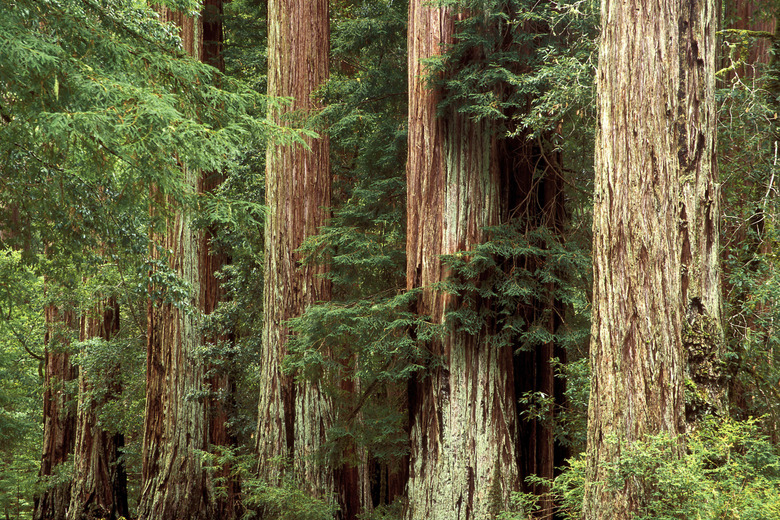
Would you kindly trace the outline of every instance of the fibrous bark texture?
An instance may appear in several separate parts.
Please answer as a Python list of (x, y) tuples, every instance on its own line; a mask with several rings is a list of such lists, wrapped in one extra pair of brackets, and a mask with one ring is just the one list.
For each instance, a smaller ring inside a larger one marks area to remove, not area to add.
[(722, 348), (725, 343), (722, 322), (721, 276), (719, 254), (720, 188), (717, 182), (715, 79), (717, 51), (716, 30), (716, 5), (714, 0), (694, 3), (682, 2), (680, 38), (680, 87), (677, 125), (679, 162), (678, 181), (681, 187), (680, 230), (682, 277), (681, 281), (682, 299), (686, 311), (683, 329), (683, 342), (686, 358), (686, 375), (695, 385), (695, 395), (690, 395), (694, 390), (692, 384), (686, 399), (686, 417), (691, 426), (706, 414), (725, 414), (727, 404), (726, 388), (722, 367)]
[[(209, 366), (209, 376), (206, 381), (210, 396), (207, 401), (207, 419), (208, 445), (215, 447), (236, 446), (236, 438), (228, 427), (229, 417), (235, 393), (235, 382), (226, 366), (229, 360), (223, 359), (217, 360)], [(211, 315), (226, 295), (217, 276), (220, 269), (229, 262), (228, 256), (215, 250), (212, 243), (217, 233), (216, 229), (209, 228), (202, 233), (199, 248), (200, 291), (198, 309), (205, 316)], [(230, 466), (220, 467), (214, 475), (224, 481), (225, 494), (217, 499), (215, 504), (217, 517), (226, 520), (239, 516), (240, 510), (238, 499), (240, 485)], [(214, 191), (224, 179), (217, 172), (205, 173), (201, 175), (199, 193), (209, 193)], [(233, 344), (234, 336), (230, 333), (223, 334), (209, 333), (204, 338), (207, 344), (218, 345)]]
[[(499, 511), (507, 508), (509, 493), (519, 488), (514, 442), (517, 434), (512, 352), (509, 348), (494, 348), (486, 341), (487, 329), (470, 335), (453, 327), (448, 329), (444, 338), (426, 345), (441, 362), (414, 382), (410, 398), (411, 430), (410, 470), (406, 519), (474, 519), (493, 518)], [(439, 324), (445, 320), (445, 312), (459, 307), (458, 298), (433, 288), (432, 284), (445, 280), (449, 275), (439, 256), (470, 249), (484, 240), (483, 227), (499, 223), (502, 198), (493, 132), (489, 122), (476, 123), (452, 109), (441, 118), (435, 114), (442, 93), (428, 85), (425, 60), (442, 52), (442, 46), (453, 42), (454, 16), (450, 9), (437, 7), (421, 0), (411, 0), (409, 8), (409, 143), (407, 167), (408, 204), (407, 257), (407, 288), (423, 287), (423, 291), (417, 310)]]
[[(211, 396), (207, 402), (209, 446), (217, 447), (236, 446), (236, 440), (228, 425), (235, 394), (235, 382), (230, 372), (228, 359), (214, 359), (209, 368), (207, 383)], [(214, 312), (226, 296), (217, 275), (221, 268), (231, 262), (229, 256), (213, 245), (220, 232), (214, 225), (202, 231), (199, 249), (200, 291), (198, 308), (205, 317)], [(224, 72), (224, 61), (223, 52), (224, 35), (222, 22), (223, 10), (223, 0), (204, 0), (202, 15), (201, 61)], [(219, 519), (226, 520), (239, 516), (240, 510), (238, 499), (240, 485), (230, 466), (220, 467), (214, 476), (224, 480), (225, 493), (216, 500), (216, 514)], [(214, 193), (224, 180), (222, 172), (201, 172), (197, 193)], [(223, 333), (208, 332), (204, 339), (208, 345), (232, 345), (235, 339), (231, 330)]]
[(701, 321), (716, 324), (720, 305), (711, 299), (708, 288), (717, 283), (717, 213), (717, 195), (714, 180), (714, 106), (711, 102), (714, 72), (713, 47), (716, 22), (714, 3), (671, 0), (654, 3), (629, 3), (603, 0), (599, 64), (597, 75), (599, 122), (596, 147), (596, 177), (593, 233), (594, 285), (590, 360), (592, 372), (588, 432), (588, 483), (585, 490), (584, 519), (629, 519), (646, 497), (640, 481), (630, 480), (619, 490), (604, 485), (608, 470), (604, 464), (616, 461), (631, 444), (651, 434), (664, 433), (675, 436), (685, 432), (683, 386), (686, 338), (692, 309)]
[[(214, 517), (213, 491), (209, 477), (202, 468), (199, 451), (208, 449), (208, 438), (205, 403), (202, 396), (204, 391), (204, 367), (198, 351), (202, 343), (196, 312), (187, 312), (184, 306), (171, 302), (150, 299), (147, 314), (147, 382), (144, 439), (143, 443), (142, 492), (139, 507), (139, 518), (147, 520), (187, 518), (196, 519), (209, 519)], [(200, 290), (197, 247), (200, 237), (191, 227), (191, 214), (181, 209), (168, 221), (166, 234), (163, 240), (163, 248), (172, 252), (169, 259), (170, 266), (181, 280), (187, 283), (197, 296)], [(197, 179), (195, 172), (185, 169), (186, 182), (194, 186)], [(186, 307), (197, 308), (197, 299), (185, 302)]]
[[(97, 413), (98, 407), (116, 396), (120, 389), (117, 384), (112, 384), (100, 400), (89, 396), (92, 386), (85, 371), (79, 373), (79, 398), (74, 455), (74, 474), (70, 505), (67, 516), (68, 520), (115, 519), (129, 515), (124, 465), (120, 458), (120, 450), (124, 445), (124, 438), (122, 434), (107, 431), (100, 422)], [(80, 339), (102, 338), (108, 341), (119, 329), (119, 307), (115, 300), (109, 299), (91, 314), (81, 317)], [(122, 369), (116, 365), (113, 374), (105, 375), (108, 382)]]
[[(73, 396), (68, 394), (66, 384), (76, 379), (79, 375), (76, 367), (72, 365), (68, 348), (72, 340), (77, 337), (78, 321), (74, 309), (62, 310), (51, 304), (45, 308), (46, 331), (44, 340), (46, 345), (43, 408), (44, 433), (43, 438), (43, 449), (40, 472), (40, 477), (50, 477), (56, 474), (58, 467), (66, 462), (73, 452), (76, 426), (76, 409), (74, 405)], [(33, 518), (37, 520), (65, 520), (68, 507), (70, 503), (71, 482), (61, 482), (48, 487), (35, 499)]]
[[(138, 517), (143, 520), (210, 519), (215, 517), (214, 491), (210, 478), (203, 468), (199, 452), (208, 449), (209, 438), (204, 378), (204, 363), (199, 353), (203, 340), (199, 326), (199, 313), (185, 310), (198, 309), (201, 281), (198, 248), (203, 236), (193, 228), (191, 211), (186, 208), (176, 208), (166, 224), (165, 236), (159, 237), (163, 251), (170, 251), (168, 259), (170, 267), (192, 290), (191, 301), (177, 302), (164, 298), (150, 298), (147, 315), (147, 382), (141, 494)], [(179, 27), (184, 49), (197, 60), (201, 57), (202, 31), (199, 22), (182, 14), (162, 9), (162, 20), (173, 22)], [(194, 191), (198, 188), (200, 173), (183, 166), (184, 184)], [(158, 255), (158, 249), (154, 248), (151, 255)], [(164, 288), (149, 288), (156, 291)]]
[[(332, 421), (332, 407), (318, 385), (310, 383), (296, 384), (292, 377), (282, 373), (282, 361), (287, 352), (288, 320), (301, 314), (309, 304), (330, 298), (330, 284), (321, 277), (323, 267), (303, 264), (297, 250), (306, 238), (314, 235), (327, 220), (330, 197), (329, 145), (326, 137), (306, 140), (310, 150), (299, 144), (293, 145), (270, 144), (266, 157), (266, 194), (268, 211), (265, 224), (265, 261), (263, 347), (257, 447), (261, 475), (274, 483), (282, 475), (279, 459), (292, 458), (296, 475), (309, 493), (323, 498), (334, 493), (333, 473), (315, 460), (325, 440), (325, 434)], [(270, 116), (276, 123), (288, 123), (295, 112), (304, 117), (317, 107), (311, 93), (328, 78), (329, 25), (327, 0), (270, 0), (268, 6), (269, 52), (268, 91), (270, 95), (293, 98), (292, 106), (272, 109)]]

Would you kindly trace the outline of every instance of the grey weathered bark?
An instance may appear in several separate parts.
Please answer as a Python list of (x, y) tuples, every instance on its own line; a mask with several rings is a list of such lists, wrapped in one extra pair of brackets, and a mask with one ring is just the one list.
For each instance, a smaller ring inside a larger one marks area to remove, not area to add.
[[(485, 340), (487, 329), (473, 335), (449, 327), (442, 341), (431, 341), (426, 348), (442, 361), (413, 383), (410, 399), (411, 443), (408, 501), (405, 515), (407, 519), (444, 519), (491, 518), (508, 506), (509, 493), (519, 489), (515, 447), (517, 425), (511, 348), (492, 348)], [(470, 249), (484, 240), (483, 227), (500, 223), (502, 195), (493, 128), (489, 122), (475, 123), (452, 108), (442, 118), (435, 115), (442, 92), (428, 86), (425, 60), (442, 52), (442, 46), (453, 42), (455, 14), (448, 8), (436, 7), (422, 0), (412, 0), (409, 5), (409, 142), (407, 168), (407, 287), (423, 287), (417, 310), (437, 323), (444, 322), (446, 311), (456, 309), (459, 304), (457, 297), (432, 288), (432, 284), (445, 280), (449, 274), (439, 256)]]
[(686, 399), (686, 417), (691, 426), (706, 414), (724, 415), (727, 408), (726, 388), (722, 366), (724, 335), (722, 320), (722, 288), (720, 264), (720, 187), (717, 181), (715, 79), (717, 52), (715, 0), (700, 3), (682, 2), (682, 24), (680, 32), (680, 87), (677, 125), (678, 139), (678, 181), (681, 186), (680, 229), (682, 276), (681, 280), (682, 300), (686, 311), (682, 337), (686, 358), (686, 376), (696, 384), (695, 396), (689, 394)]
[[(266, 157), (266, 193), (268, 212), (265, 225), (265, 259), (262, 382), (259, 400), (259, 419), (257, 433), (257, 445), (260, 475), (275, 483), (284, 470), (274, 459), (292, 457), (296, 476), (311, 495), (328, 497), (335, 492), (333, 472), (315, 460), (321, 450), (327, 429), (332, 422), (332, 407), (318, 385), (310, 383), (296, 384), (291, 376), (282, 373), (281, 365), (286, 352), (289, 333), (286, 321), (301, 314), (309, 304), (330, 298), (330, 284), (320, 276), (324, 267), (301, 264), (301, 257), (296, 251), (307, 237), (313, 236), (327, 220), (330, 197), (329, 145), (326, 136), (307, 140), (308, 150), (301, 145), (269, 144)], [(268, 6), (269, 51), (268, 94), (293, 98), (292, 106), (272, 109), (270, 116), (276, 123), (285, 123), (294, 112), (304, 117), (318, 107), (311, 94), (328, 78), (329, 25), (327, 0), (270, 0)]]
[[(643, 483), (632, 479), (616, 490), (602, 485), (609, 471), (604, 464), (616, 461), (627, 447), (651, 434), (664, 433), (675, 436), (685, 432), (683, 385), (687, 350), (694, 334), (704, 349), (718, 351), (720, 336), (717, 257), (718, 232), (717, 187), (715, 183), (714, 35), (717, 23), (714, 1), (692, 2), (669, 0), (645, 5), (602, 0), (602, 23), (597, 77), (599, 120), (596, 148), (596, 177), (593, 232), (594, 286), (590, 359), (592, 372), (588, 432), (588, 465), (583, 517), (587, 519), (628, 519), (646, 498)], [(708, 334), (695, 334), (699, 327)]]
[[(123, 434), (106, 431), (98, 419), (97, 408), (114, 398), (120, 390), (117, 383), (112, 383), (111, 387), (104, 389), (106, 395), (99, 401), (88, 398), (93, 387), (83, 369), (79, 374), (79, 397), (74, 454), (74, 466), (73, 485), (67, 519), (72, 520), (115, 519), (129, 516), (128, 502), (124, 464), (120, 459), (120, 451), (124, 444)], [(108, 341), (119, 331), (119, 307), (115, 300), (109, 299), (89, 314), (81, 317), (80, 339), (102, 338)], [(118, 376), (121, 369), (117, 364), (105, 380)]]
[[(46, 331), (44, 341), (46, 346), (45, 355), (45, 372), (43, 406), (44, 433), (43, 440), (43, 451), (40, 472), (40, 477), (50, 477), (56, 474), (58, 467), (66, 462), (73, 452), (76, 426), (76, 409), (74, 397), (69, 394), (66, 385), (78, 377), (78, 370), (71, 362), (71, 357), (68, 349), (71, 342), (78, 335), (78, 322), (75, 309), (60, 309), (53, 305), (47, 305), (45, 309)], [(70, 503), (71, 482), (63, 481), (46, 488), (41, 495), (35, 498), (33, 516), (34, 520), (65, 520), (67, 509)]]

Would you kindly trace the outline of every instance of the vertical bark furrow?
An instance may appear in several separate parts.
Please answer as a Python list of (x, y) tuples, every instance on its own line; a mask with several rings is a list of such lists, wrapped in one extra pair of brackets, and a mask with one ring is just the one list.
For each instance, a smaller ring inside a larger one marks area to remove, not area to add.
[(683, 339), (687, 354), (686, 376), (697, 385), (696, 395), (688, 397), (687, 418), (691, 422), (708, 413), (724, 414), (726, 405), (725, 387), (720, 363), (724, 339), (722, 326), (721, 280), (719, 264), (719, 236), (720, 226), (719, 187), (717, 183), (716, 134), (711, 129), (716, 127), (715, 81), (716, 37), (713, 25), (715, 18), (710, 10), (716, 7), (705, 1), (699, 8), (695, 3), (685, 7), (682, 16), (680, 43), (680, 68), (681, 86), (679, 103), (681, 194), (682, 295), (686, 310)]
[[(288, 320), (301, 315), (307, 306), (330, 297), (330, 284), (322, 277), (324, 266), (304, 264), (297, 250), (306, 238), (315, 235), (326, 222), (330, 203), (329, 143), (326, 136), (305, 139), (310, 151), (299, 145), (270, 144), (266, 156), (266, 204), (269, 209), (265, 224), (265, 258), (262, 386), (260, 391), (257, 445), (261, 475), (273, 483), (281, 477), (283, 469), (277, 461), (291, 457), (295, 465), (296, 474), (309, 492), (319, 497), (328, 497), (334, 493), (333, 474), (315, 460), (325, 440), (324, 435), (332, 422), (330, 403), (316, 385), (309, 383), (296, 384), (292, 377), (282, 373), (282, 361), (287, 352)], [(273, 96), (292, 98), (292, 106), (272, 108), (270, 116), (274, 122), (282, 124), (300, 122), (319, 107), (311, 95), (328, 79), (329, 13), (327, 0), (271, 0), (268, 7), (269, 23), (268, 93)]]
[[(201, 238), (200, 233), (192, 227), (192, 216), (189, 210), (180, 207), (167, 224), (168, 229), (163, 241), (163, 248), (172, 252), (169, 259), (171, 269), (192, 289), (190, 300), (183, 302), (149, 302), (147, 349), (147, 397), (143, 457), (143, 483), (139, 512), (140, 519), (213, 518), (215, 504), (211, 481), (202, 466), (199, 452), (209, 449), (205, 402), (202, 396), (204, 389), (204, 366), (199, 352), (202, 342), (199, 324), (198, 302), (200, 291), (200, 280), (198, 248)], [(184, 167), (185, 183), (196, 190), (199, 173)]]
[[(602, 0), (602, 26), (597, 77), (599, 120), (596, 148), (596, 177), (593, 225), (594, 287), (590, 360), (592, 372), (588, 436), (588, 480), (584, 505), (584, 519), (628, 519), (645, 500), (645, 490), (640, 480), (627, 480), (624, 489), (614, 490), (602, 485), (608, 474), (604, 462), (614, 462), (631, 444), (652, 434), (665, 433), (675, 436), (685, 431), (683, 387), (686, 319), (691, 291), (699, 292), (703, 280), (717, 280), (717, 265), (702, 265), (701, 244), (717, 244), (716, 238), (693, 236), (718, 227), (696, 215), (717, 196), (713, 183), (705, 186), (697, 181), (701, 167), (711, 183), (714, 165), (713, 58), (715, 21), (713, 3), (672, 0), (646, 5)], [(706, 192), (712, 200), (702, 204)]]
[[(519, 488), (514, 442), (517, 434), (512, 355), (511, 349), (490, 347), (486, 329), (475, 336), (450, 325), (443, 340), (429, 343), (426, 348), (442, 363), (413, 383), (410, 468), (406, 519), (445, 519), (490, 518), (508, 506), (509, 493)], [(445, 46), (453, 43), (454, 17), (452, 11), (415, 0), (409, 6), (409, 147), (407, 165), (407, 287), (423, 287), (417, 311), (443, 324), (447, 310), (455, 310), (461, 303), (459, 298), (433, 289), (433, 284), (446, 280), (450, 273), (439, 256), (473, 248), (484, 240), (483, 227), (499, 224), (500, 194), (498, 163), (495, 157), (494, 132), (489, 123), (475, 123), (452, 108), (443, 118), (435, 116), (442, 92), (428, 84), (429, 73), (422, 62), (427, 58), (440, 54)]]
[[(43, 450), (39, 475), (44, 478), (55, 475), (60, 465), (64, 464), (73, 453), (76, 429), (76, 409), (74, 405), (73, 396), (68, 393), (66, 385), (78, 377), (78, 370), (71, 362), (71, 357), (68, 348), (71, 341), (78, 334), (78, 320), (74, 309), (62, 310), (53, 305), (48, 305), (45, 309), (46, 332), (44, 339), (46, 347), (45, 354), (45, 371), (43, 405)], [(48, 487), (35, 499), (33, 515), (34, 520), (65, 520), (71, 494), (71, 482), (65, 482)]]
[[(84, 370), (79, 373), (79, 398), (75, 447), (73, 488), (67, 520), (115, 519), (129, 515), (124, 464), (119, 458), (124, 439), (122, 434), (105, 430), (101, 424), (98, 415), (98, 408), (116, 397), (122, 389), (112, 379), (118, 375), (121, 368), (116, 364), (106, 375), (108, 386), (102, 400), (96, 401), (90, 397), (93, 386)], [(80, 339), (84, 341), (93, 338), (101, 338), (108, 341), (119, 331), (119, 307), (114, 299), (109, 298), (96, 307), (91, 314), (81, 317)]]

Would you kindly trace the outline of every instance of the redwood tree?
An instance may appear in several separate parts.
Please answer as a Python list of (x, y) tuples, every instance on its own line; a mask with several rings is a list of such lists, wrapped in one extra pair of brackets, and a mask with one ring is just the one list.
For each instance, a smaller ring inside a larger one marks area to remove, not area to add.
[[(67, 516), (68, 520), (114, 519), (129, 516), (126, 475), (120, 451), (124, 444), (124, 434), (109, 431), (98, 419), (98, 407), (116, 396), (120, 389), (115, 381), (121, 368), (115, 365), (112, 373), (106, 374), (103, 383), (108, 386), (101, 390), (102, 397), (98, 399), (90, 395), (95, 387), (83, 368), (79, 374), (79, 397), (74, 454), (74, 464), (73, 487)], [(108, 341), (119, 331), (119, 306), (113, 298), (103, 302), (90, 314), (81, 317), (79, 337), (81, 341), (98, 338)]]
[[(140, 519), (214, 518), (217, 508), (211, 478), (203, 469), (200, 452), (209, 449), (209, 434), (206, 402), (202, 396), (206, 393), (204, 362), (199, 351), (204, 341), (200, 329), (200, 303), (203, 282), (199, 256), (202, 234), (194, 227), (192, 209), (175, 205), (172, 200), (157, 194), (158, 207), (169, 212), (164, 233), (154, 238), (160, 242), (159, 247), (153, 245), (152, 256), (166, 262), (173, 273), (191, 289), (184, 302), (176, 300), (181, 296), (168, 293), (171, 287), (151, 286), (147, 314), (147, 383), (142, 465), (142, 485), (139, 513)], [(175, 23), (179, 27), (183, 48), (191, 57), (202, 58), (202, 21), (162, 7), (161, 12), (163, 20)], [(182, 165), (185, 190), (197, 191), (200, 180), (200, 171)], [(161, 251), (168, 251), (167, 257), (161, 255)]]
[[(74, 446), (76, 423), (76, 410), (73, 396), (69, 393), (66, 385), (78, 377), (78, 371), (72, 362), (69, 347), (78, 330), (78, 322), (75, 309), (71, 308), (62, 309), (53, 304), (48, 304), (45, 309), (46, 330), (45, 337), (45, 370), (43, 404), (43, 450), (40, 472), (40, 477), (53, 477), (72, 454)], [(71, 485), (70, 481), (60, 481), (56, 479), (35, 499), (33, 518), (37, 520), (64, 520), (70, 503)]]
[(611, 464), (630, 446), (652, 434), (665, 433), (682, 442), (680, 435), (685, 432), (683, 388), (686, 348), (697, 342), (702, 349), (718, 350), (720, 336), (717, 259), (718, 239), (718, 196), (715, 181), (714, 42), (717, 23), (715, 1), (689, 2), (670, 0), (642, 5), (603, 0), (599, 63), (597, 77), (599, 121), (596, 148), (596, 177), (593, 232), (594, 285), (590, 360), (592, 373), (589, 409), (587, 486), (585, 490), (584, 519), (628, 519), (643, 503), (647, 490), (640, 479), (628, 479), (619, 489), (605, 484)]
[[(330, 403), (317, 384), (309, 382), (296, 384), (292, 376), (282, 373), (282, 362), (287, 352), (288, 329), (286, 321), (300, 315), (309, 304), (330, 298), (330, 284), (320, 276), (324, 267), (303, 264), (301, 255), (296, 252), (306, 238), (314, 235), (327, 219), (331, 188), (328, 139), (324, 137), (306, 139), (306, 145), (273, 143), (268, 146), (266, 157), (266, 195), (268, 211), (265, 224), (265, 262), (262, 366), (257, 444), (261, 477), (277, 482), (283, 470), (277, 461), (291, 457), (295, 471), (307, 492), (324, 498), (334, 492), (333, 472), (316, 461), (325, 440), (325, 434), (332, 421)], [(292, 105), (272, 108), (270, 116), (274, 122), (284, 124), (295, 115), (305, 117), (318, 107), (311, 94), (328, 78), (329, 27), (328, 0), (271, 0), (268, 4), (268, 95), (292, 98)]]
[[(517, 423), (511, 348), (490, 346), (487, 325), (475, 334), (448, 324), (443, 337), (425, 345), (434, 359), (433, 366), (413, 383), (410, 396), (411, 448), (406, 518), (447, 519), (488, 518), (507, 508), (509, 493), (519, 488), (515, 443)], [(485, 239), (483, 227), (500, 223), (503, 196), (493, 126), (486, 120), (476, 123), (450, 106), (442, 117), (436, 116), (442, 90), (429, 86), (426, 60), (440, 54), (443, 46), (453, 43), (456, 14), (449, 8), (433, 6), (422, 0), (412, 0), (409, 5), (408, 71), (409, 125), (407, 172), (407, 288), (424, 288), (416, 309), (435, 323), (445, 323), (445, 313), (459, 308), (459, 298), (435, 288), (434, 284), (446, 280), (449, 273), (439, 256), (471, 249)]]

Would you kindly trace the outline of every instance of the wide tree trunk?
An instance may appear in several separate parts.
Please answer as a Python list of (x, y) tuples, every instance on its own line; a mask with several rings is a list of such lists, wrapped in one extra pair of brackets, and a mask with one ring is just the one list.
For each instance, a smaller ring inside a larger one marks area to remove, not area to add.
[[(50, 477), (56, 474), (59, 466), (67, 461), (73, 452), (76, 426), (76, 408), (73, 396), (68, 393), (67, 384), (78, 378), (78, 370), (71, 362), (68, 346), (78, 333), (78, 320), (74, 309), (60, 309), (53, 305), (48, 305), (45, 309), (46, 331), (44, 341), (46, 346), (45, 353), (45, 371), (43, 405), (43, 451), (40, 472), (40, 477)], [(33, 518), (37, 520), (65, 520), (68, 507), (70, 503), (71, 484), (68, 480), (49, 486), (35, 499)]]
[[(200, 353), (203, 337), (199, 329), (200, 317), (201, 274), (198, 250), (203, 236), (194, 228), (192, 211), (185, 207), (176, 207), (168, 219), (164, 236), (156, 237), (163, 251), (170, 251), (168, 259), (170, 267), (192, 290), (191, 299), (179, 303), (150, 298), (147, 313), (147, 388), (142, 463), (142, 486), (138, 517), (143, 520), (210, 519), (215, 517), (216, 505), (213, 487), (210, 477), (204, 470), (199, 452), (208, 449), (209, 438), (206, 401), (202, 396), (206, 392), (204, 363)], [(201, 57), (202, 29), (200, 20), (161, 7), (161, 19), (173, 22), (179, 27), (184, 50), (197, 59)], [(193, 191), (197, 190), (201, 173), (183, 166), (183, 183)], [(158, 255), (158, 250), (153, 247), (152, 256)], [(162, 207), (166, 200), (157, 200)]]
[[(79, 398), (74, 455), (74, 474), (70, 505), (67, 516), (68, 520), (116, 519), (129, 516), (126, 475), (123, 463), (120, 459), (120, 451), (124, 444), (124, 434), (107, 432), (100, 423), (97, 414), (99, 406), (114, 398), (120, 390), (117, 382), (105, 390), (105, 396), (99, 401), (88, 398), (93, 387), (83, 369), (79, 375)], [(101, 338), (107, 341), (119, 331), (119, 307), (115, 300), (109, 299), (92, 314), (81, 317), (80, 337), (82, 341), (94, 338)], [(115, 365), (113, 374), (107, 374), (106, 381), (119, 375), (120, 367)]]
[[(202, 343), (197, 313), (168, 302), (150, 299), (147, 314), (147, 381), (142, 473), (142, 492), (139, 508), (139, 518), (148, 520), (185, 518), (204, 519), (214, 518), (214, 498), (210, 479), (203, 469), (198, 451), (208, 449), (208, 437), (205, 402), (202, 396), (205, 390), (203, 361), (198, 352)], [(167, 232), (163, 239), (162, 248), (172, 251), (169, 265), (179, 277), (191, 287), (196, 295), (200, 292), (197, 245), (200, 241), (199, 233), (193, 230), (191, 214), (181, 209), (167, 224)], [(186, 169), (186, 183), (193, 184), (197, 181), (196, 172)], [(197, 309), (197, 300), (183, 302), (192, 309)]]
[(713, 99), (715, 6), (711, 0), (696, 3), (673, 0), (639, 6), (603, 0), (599, 64), (597, 75), (599, 124), (596, 146), (596, 177), (593, 233), (594, 285), (590, 360), (592, 373), (589, 409), (587, 482), (583, 518), (619, 520), (630, 517), (647, 498), (643, 482), (629, 479), (619, 490), (604, 485), (610, 462), (615, 462), (628, 447), (652, 434), (665, 433), (675, 437), (685, 432), (683, 388), (687, 349), (698, 326), (712, 334), (697, 334), (697, 341), (705, 342), (719, 339), (719, 304), (710, 286), (717, 281), (717, 199), (714, 148), (715, 119)]
[[(330, 298), (330, 284), (320, 276), (324, 267), (302, 264), (301, 255), (295, 252), (306, 238), (314, 235), (327, 220), (330, 198), (329, 143), (325, 136), (306, 140), (310, 150), (299, 144), (291, 145), (269, 144), (266, 157), (266, 194), (268, 211), (265, 224), (265, 261), (263, 347), (257, 447), (261, 476), (276, 483), (284, 470), (277, 461), (291, 457), (295, 473), (308, 493), (321, 497), (329, 496), (335, 491), (333, 473), (315, 460), (324, 442), (326, 432), (332, 422), (332, 406), (317, 384), (294, 382), (293, 377), (282, 373), (282, 361), (286, 354), (289, 331), (286, 321), (300, 315), (309, 304)], [(293, 98), (292, 106), (271, 109), (270, 117), (277, 123), (289, 122), (292, 111), (303, 117), (318, 107), (311, 93), (328, 79), (329, 25), (327, 0), (270, 0), (268, 6), (268, 94)]]
[[(426, 345), (432, 355), (439, 358), (427, 373), (419, 375), (410, 391), (411, 443), (406, 519), (446, 519), (491, 518), (507, 507), (510, 493), (519, 489), (515, 443), (517, 431), (512, 349), (491, 347), (485, 340), (489, 332), (486, 328), (473, 335), (448, 325), (444, 338)], [(502, 197), (494, 134), (489, 122), (475, 123), (452, 108), (442, 118), (435, 115), (442, 92), (428, 86), (425, 60), (442, 52), (442, 46), (453, 42), (455, 14), (449, 9), (433, 6), (422, 0), (411, 0), (409, 7), (409, 142), (407, 168), (408, 203), (407, 246), (407, 288), (423, 287), (417, 310), (420, 314), (429, 315), (434, 323), (444, 323), (446, 311), (457, 309), (460, 303), (457, 297), (435, 289), (431, 286), (448, 278), (448, 270), (441, 262), (440, 255), (471, 249), (484, 240), (483, 227), (499, 224)]]

